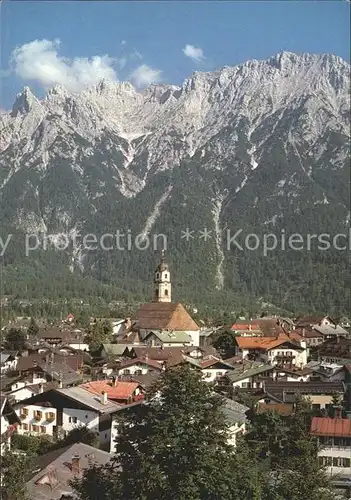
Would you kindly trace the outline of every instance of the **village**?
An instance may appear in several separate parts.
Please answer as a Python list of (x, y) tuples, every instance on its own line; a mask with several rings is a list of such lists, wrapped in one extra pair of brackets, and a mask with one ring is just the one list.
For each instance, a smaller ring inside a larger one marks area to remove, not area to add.
[(52, 442), (59, 442), (76, 430), (88, 429), (96, 438), (97, 448), (78, 441), (44, 460), (45, 454), (40, 457), (40, 465), (26, 483), (30, 498), (44, 499), (61, 498), (70, 490), (69, 482), (74, 473), (89, 466), (92, 456), (97, 463), (106, 464), (115, 452), (119, 417), (138, 410), (144, 404), (147, 391), (166, 370), (185, 365), (201, 374), (202, 380), (225, 399), (224, 409), (228, 426), (231, 445), (235, 448), (239, 439), (250, 429), (250, 414), (277, 414), (284, 418), (294, 414), (296, 403), (301, 397), (310, 403), (313, 415), (310, 431), (320, 442), (319, 460), (329, 474), (336, 489), (349, 495), (351, 484), (351, 326), (348, 317), (334, 318), (328, 316), (291, 318), (272, 316), (237, 320), (227, 328), (198, 325), (182, 304), (172, 302), (171, 270), (163, 253), (153, 276), (153, 296), (150, 302), (142, 305), (132, 317), (114, 319), (90, 318), (88, 329), (80, 328), (72, 313), (55, 325), (37, 326), (34, 320), (22, 327), (24, 341), (20, 343), (14, 332), (14, 323), (10, 321), (2, 329), (1, 372), (1, 456), (10, 449), (20, 451), (13, 443), (21, 436), (37, 436)]

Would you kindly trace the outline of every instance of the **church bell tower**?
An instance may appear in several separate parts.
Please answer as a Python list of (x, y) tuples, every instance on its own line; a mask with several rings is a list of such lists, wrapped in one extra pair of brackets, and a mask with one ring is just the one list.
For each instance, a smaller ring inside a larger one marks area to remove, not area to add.
[(171, 302), (171, 285), (170, 274), (168, 265), (165, 260), (165, 251), (162, 249), (161, 260), (155, 271), (154, 278), (154, 295), (153, 302)]

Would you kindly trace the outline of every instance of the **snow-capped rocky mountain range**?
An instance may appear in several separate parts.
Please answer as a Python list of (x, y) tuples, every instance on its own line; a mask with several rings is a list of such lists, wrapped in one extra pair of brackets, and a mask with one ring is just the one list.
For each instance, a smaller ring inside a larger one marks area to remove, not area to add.
[[(287, 227), (322, 230), (325, 221), (328, 229), (345, 228), (350, 219), (348, 198), (350, 118), (350, 66), (340, 58), (329, 54), (319, 55), (283, 52), (264, 61), (253, 60), (241, 65), (206, 73), (196, 72), (181, 85), (153, 85), (140, 93), (128, 82), (113, 83), (106, 81), (75, 95), (57, 85), (40, 101), (27, 86), (17, 97), (11, 112), (0, 116), (0, 220), (8, 226), (23, 230), (57, 233), (99, 228), (100, 233), (112, 225), (133, 228), (144, 235), (186, 227), (205, 226), (213, 232), (212, 245), (209, 249), (207, 265), (212, 269), (207, 283), (220, 288), (236, 286), (237, 282), (249, 284), (250, 279), (241, 268), (247, 257), (240, 263), (225, 247), (222, 231), (237, 227), (279, 229)], [(79, 268), (94, 269), (97, 261), (83, 253), (79, 257)], [(181, 242), (174, 239), (173, 244), (182, 254)]]

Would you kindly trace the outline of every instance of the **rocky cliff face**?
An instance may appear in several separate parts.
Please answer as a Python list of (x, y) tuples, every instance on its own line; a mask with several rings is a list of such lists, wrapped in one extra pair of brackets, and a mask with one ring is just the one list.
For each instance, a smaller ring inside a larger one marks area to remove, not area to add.
[[(79, 94), (72, 94), (60, 86), (53, 88), (43, 100), (38, 100), (27, 87), (18, 95), (11, 113), (0, 116), (0, 220), (4, 226), (22, 231), (49, 233), (53, 235), (94, 232), (100, 235), (115, 230), (128, 231), (134, 235), (141, 233), (144, 239), (158, 233), (167, 235), (169, 252), (178, 273), (178, 281), (186, 287), (188, 273), (196, 273), (199, 287), (239, 290), (265, 296), (285, 304), (302, 295), (318, 302), (324, 307), (334, 302), (330, 295), (337, 292), (339, 302), (344, 285), (345, 252), (310, 249), (304, 252), (279, 250), (263, 255), (262, 249), (241, 251), (229, 238), (241, 229), (241, 247), (247, 234), (256, 233), (262, 243), (264, 233), (273, 233), (281, 239), (282, 232), (307, 234), (347, 233), (349, 225), (349, 64), (332, 55), (295, 54), (283, 52), (265, 61), (250, 61), (237, 67), (225, 67), (213, 73), (195, 73), (180, 86), (155, 85), (140, 93), (129, 83), (113, 83), (106, 81)], [(70, 269), (96, 274), (102, 280), (113, 275), (124, 280), (130, 267), (128, 258), (140, 263), (133, 269), (140, 279), (147, 279), (149, 271), (145, 263), (152, 265), (154, 257), (151, 252), (113, 252), (90, 251), (79, 245), (69, 252)], [(321, 281), (339, 281), (340, 291), (317, 285)], [(186, 228), (195, 231), (192, 238), (181, 238)], [(207, 238), (198, 233), (205, 228), (212, 233)], [(107, 260), (108, 273), (101, 272), (101, 264)], [(324, 304), (321, 299), (327, 292), (329, 297)]]

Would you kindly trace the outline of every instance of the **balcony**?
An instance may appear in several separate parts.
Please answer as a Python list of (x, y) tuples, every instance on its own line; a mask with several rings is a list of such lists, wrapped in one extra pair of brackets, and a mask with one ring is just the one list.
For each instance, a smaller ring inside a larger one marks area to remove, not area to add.
[(55, 420), (55, 414), (53, 413), (48, 413), (45, 415), (45, 419), (46, 421), (51, 423), (52, 422)]
[(42, 414), (41, 412), (38, 412), (34, 413), (33, 417), (35, 421), (40, 421), (42, 418)]

